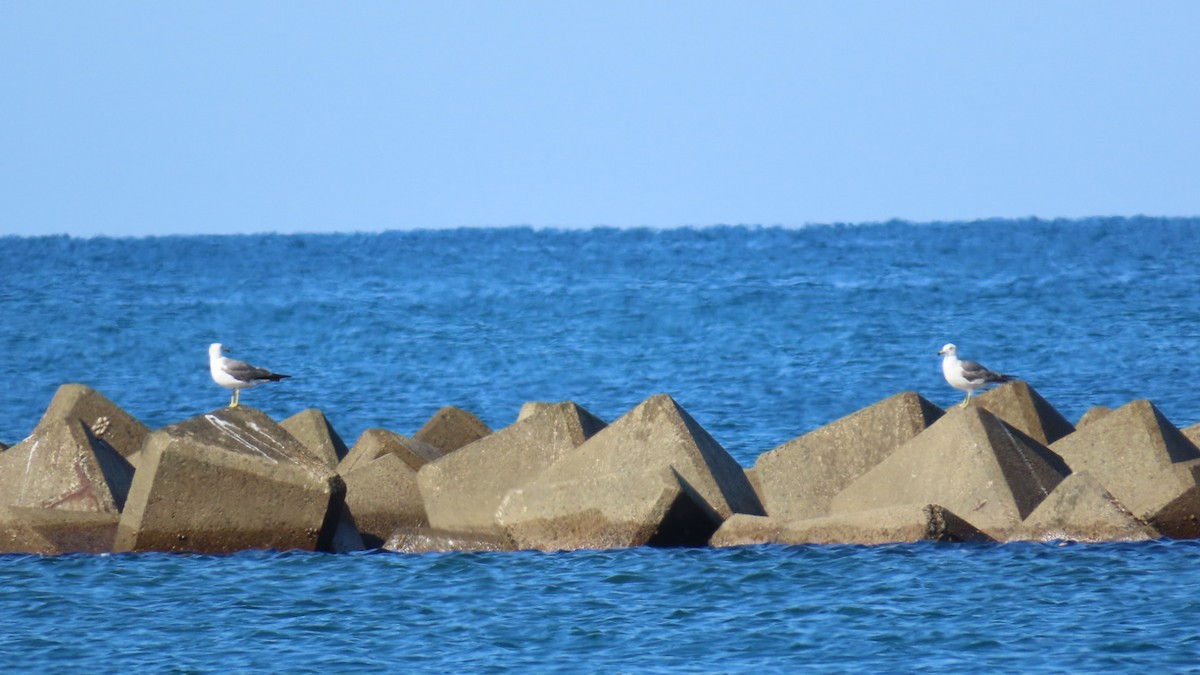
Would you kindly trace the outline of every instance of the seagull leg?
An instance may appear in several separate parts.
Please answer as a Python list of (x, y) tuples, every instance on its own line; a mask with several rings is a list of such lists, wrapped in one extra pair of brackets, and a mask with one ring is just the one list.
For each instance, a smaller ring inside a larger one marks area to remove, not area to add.
[(968, 390), (966, 396), (962, 402), (960, 403), (958, 407), (963, 408), (967, 407), (971, 398), (972, 392), (971, 390)]
[(232, 395), (231, 400), (230, 407), (234, 408), (238, 407), (240, 398), (239, 396), (240, 390), (235, 388)]

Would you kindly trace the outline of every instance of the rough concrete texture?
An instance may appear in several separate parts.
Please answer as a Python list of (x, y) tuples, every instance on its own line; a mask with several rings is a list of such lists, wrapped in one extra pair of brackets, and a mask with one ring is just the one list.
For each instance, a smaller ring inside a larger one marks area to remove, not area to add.
[(501, 536), (467, 535), (428, 528), (401, 527), (394, 531), (382, 547), (386, 550), (403, 553), (515, 551), (515, 545), (506, 537)]
[(511, 491), (499, 507), (497, 517), (506, 534), (519, 549), (554, 550), (599, 549), (641, 546), (704, 546), (723, 520), (671, 467), (661, 467), (640, 473), (606, 473), (562, 482), (540, 481)]
[(672, 467), (723, 520), (736, 512), (764, 515), (761, 504), (742, 468), (708, 432), (668, 395), (658, 394), (649, 398), (553, 464), (537, 478), (537, 482), (556, 483), (611, 474), (631, 475)]
[(156, 431), (147, 438), (118, 529), (114, 551), (186, 551), (218, 553), (250, 549), (279, 549), (330, 550), (344, 501), (345, 486), (341, 478), (312, 455), (302, 444), (260, 411), (245, 406), (217, 410)]
[(1195, 424), (1181, 430), (1185, 437), (1195, 445), (1200, 446), (1200, 424)]
[(788, 442), (760, 456), (754, 466), (759, 489), (767, 515), (790, 521), (828, 515), (830, 502), (840, 492), (906, 442), (919, 434), (944, 414), (940, 408), (913, 392), (904, 392), (849, 415)]
[(980, 542), (993, 541), (990, 537), (950, 511), (938, 505), (916, 505), (903, 505), (868, 511), (800, 520), (785, 520), (773, 517), (735, 515), (724, 523), (711, 539), (711, 545), (724, 547), (773, 543), (794, 545), (807, 544), (846, 544), (875, 545), (891, 543), (925, 541), (948, 542)]
[(64, 384), (59, 387), (37, 426), (57, 421), (78, 420), (98, 442), (107, 444), (136, 468), (138, 461), (138, 454), (149, 431), (147, 427), (94, 389), (82, 384)]
[(496, 509), (510, 490), (528, 483), (548, 467), (605, 427), (604, 422), (573, 402), (564, 402), (542, 408), (538, 412), (424, 466), (418, 473), (418, 482), (431, 527), (455, 532), (500, 535), (503, 531), (496, 519)]
[(0, 455), (0, 506), (16, 506), (79, 511), (117, 513), (124, 507), (134, 474), (132, 465), (109, 444), (95, 437), (85, 425), (72, 415), (45, 416), (28, 438)]
[(1019, 537), (1039, 541), (1061, 540), (1091, 542), (1110, 541), (1134, 541), (1158, 538), (1159, 534), (1154, 529), (1135, 517), (1118, 501), (1087, 471), (1073, 473), (1066, 477), (1028, 517), (1023, 524), (1024, 531)]
[(1043, 445), (1047, 446), (1074, 431), (1074, 426), (1036, 391), (1024, 381), (1014, 380), (986, 392), (973, 400), (973, 404), (984, 408), (1013, 427), (1021, 431)]
[(1183, 538), (1200, 536), (1196, 516), (1200, 511), (1200, 489), (1191, 469), (1200, 455), (1200, 449), (1162, 415), (1149, 401), (1138, 400), (1116, 409), (1057, 442), (1052, 447), (1074, 470), (1088, 472), (1115, 498), (1136, 517), (1148, 523), (1165, 536)]
[(93, 512), (31, 507), (0, 507), (0, 553), (25, 553), (51, 555), (70, 553), (103, 553), (111, 551), (120, 516), (115, 512)]
[(1007, 539), (1070, 471), (1062, 459), (1028, 436), (1006, 424), (981, 407), (972, 405), (964, 409), (954, 408), (920, 435), (905, 444), (837, 496), (832, 503), (831, 516), (909, 504), (939, 504), (957, 514), (998, 541)]
[(361, 535), (365, 546), (373, 548), (382, 546), (396, 528), (406, 526), (420, 526), (428, 523), (426, 513), (417, 484), (417, 472), (396, 454), (386, 452), (376, 458), (359, 462), (349, 471), (342, 474), (346, 487), (346, 503)]
[(1104, 406), (1095, 406), (1087, 410), (1080, 418), (1076, 425), (1076, 430), (1082, 429), (1084, 426), (1100, 419), (1112, 411), (1111, 408)]
[(354, 470), (359, 463), (369, 462), (388, 454), (395, 455), (415, 472), (427, 463), (440, 458), (444, 453), (438, 448), (430, 444), (384, 429), (375, 428), (364, 431), (337, 467), (338, 472), (344, 475)]
[(414, 438), (438, 448), (444, 453), (449, 453), (487, 436), (493, 431), (472, 413), (453, 406), (448, 406), (440, 409), (414, 434)]
[(280, 426), (298, 440), (316, 457), (328, 466), (335, 467), (346, 456), (348, 449), (343, 440), (327, 419), (322, 411), (314, 408), (302, 411), (280, 422)]

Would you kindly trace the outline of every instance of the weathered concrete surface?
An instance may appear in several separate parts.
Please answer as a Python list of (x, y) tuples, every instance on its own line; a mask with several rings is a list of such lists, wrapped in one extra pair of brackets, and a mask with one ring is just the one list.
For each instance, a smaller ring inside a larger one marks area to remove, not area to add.
[(508, 492), (527, 483), (555, 462), (603, 429), (606, 424), (576, 403), (564, 402), (544, 407), (533, 414), (422, 467), (417, 478), (431, 527), (448, 531), (499, 536), (504, 532), (496, 519), (496, 510)]
[(1068, 475), (1024, 521), (1024, 531), (1019, 538), (1042, 541), (1061, 540), (1091, 542), (1114, 541), (1136, 541), (1156, 538), (1160, 536), (1154, 529), (1135, 517), (1088, 472), (1080, 471)]
[(383, 546), (384, 550), (403, 553), (454, 552), (477, 552), (510, 551), (516, 550), (515, 545), (506, 537), (492, 537), (481, 535), (465, 535), (461, 533), (418, 527), (402, 527), (394, 531)]
[(437, 460), (444, 454), (439, 448), (414, 438), (410, 438), (385, 429), (374, 428), (365, 430), (337, 467), (338, 472), (344, 475), (354, 470), (359, 463), (369, 462), (388, 454), (395, 455), (415, 472), (427, 463)]
[(220, 409), (156, 431), (147, 438), (118, 529), (114, 551), (187, 551), (217, 553), (266, 548), (279, 549), (330, 550), (346, 496), (343, 480), (318, 460), (297, 440), (260, 411), (244, 406)]
[(534, 482), (561, 483), (585, 478), (611, 475), (634, 475), (671, 467), (723, 519), (735, 513), (764, 514), (761, 504), (742, 468), (709, 433), (669, 396), (660, 394), (649, 398), (547, 468)]
[(348, 449), (343, 440), (321, 410), (313, 408), (302, 411), (280, 422), (280, 426), (298, 440), (316, 457), (328, 466), (335, 467), (346, 456)]
[(1088, 472), (1117, 500), (1135, 516), (1165, 536), (1177, 538), (1192, 538), (1200, 536), (1200, 491), (1193, 469), (1200, 456), (1200, 449), (1162, 415), (1149, 401), (1138, 400), (1116, 409), (1057, 442), (1052, 447), (1074, 470)]
[(25, 553), (51, 555), (70, 553), (103, 553), (111, 551), (120, 516), (115, 512), (93, 512), (47, 508), (10, 506), (0, 508), (0, 553)]
[(1021, 431), (1046, 447), (1075, 430), (1074, 426), (1036, 391), (1024, 381), (1014, 380), (986, 392), (974, 399), (974, 404), (984, 408), (1013, 427)]
[(364, 545), (371, 548), (381, 547), (397, 527), (422, 526), (428, 523), (424, 505), (417, 484), (417, 472), (396, 453), (385, 452), (378, 456), (354, 463), (353, 467), (342, 475), (346, 485), (346, 504), (361, 534)]
[(450, 453), (490, 434), (492, 430), (472, 413), (453, 406), (448, 406), (440, 409), (414, 434), (414, 438), (438, 448), (444, 453)]
[(1095, 406), (1086, 410), (1079, 420), (1076, 425), (1076, 430), (1082, 429), (1084, 426), (1100, 419), (1112, 411), (1111, 408), (1104, 406)]
[(122, 456), (136, 464), (135, 456), (141, 449), (150, 429), (96, 390), (81, 384), (66, 384), (59, 387), (38, 426), (57, 420), (76, 420), (85, 426), (94, 438), (108, 445)]
[(540, 481), (510, 491), (498, 509), (498, 519), (508, 537), (521, 549), (552, 550), (599, 549), (644, 546), (703, 546), (716, 530), (722, 519), (671, 467), (661, 467), (638, 473), (606, 473), (560, 482)]
[(964, 409), (954, 408), (920, 435), (906, 443), (837, 496), (832, 503), (831, 516), (889, 507), (914, 504), (938, 504), (967, 520), (976, 527), (997, 540), (1007, 539), (1071, 470), (1063, 460), (1033, 439), (1003, 422), (981, 407), (972, 405)]
[(69, 415), (45, 416), (30, 437), (0, 455), (0, 505), (108, 513), (117, 513), (124, 507), (134, 473), (133, 467), (112, 445), (98, 438), (76, 417)]
[(1181, 430), (1185, 437), (1195, 445), (1200, 446), (1200, 424), (1195, 424)]
[(840, 492), (906, 442), (919, 434), (944, 414), (940, 408), (913, 392), (903, 392), (792, 440), (760, 456), (754, 466), (758, 486), (767, 514), (783, 520), (802, 520), (828, 514), (830, 502)]
[(891, 543), (926, 541), (949, 542), (980, 542), (993, 541), (990, 537), (950, 511), (938, 505), (924, 505), (916, 504), (889, 507), (875, 510), (801, 520), (787, 520), (771, 517), (736, 515), (727, 520), (711, 539), (711, 545), (721, 547), (774, 543), (794, 545), (807, 544), (844, 544), (877, 545)]

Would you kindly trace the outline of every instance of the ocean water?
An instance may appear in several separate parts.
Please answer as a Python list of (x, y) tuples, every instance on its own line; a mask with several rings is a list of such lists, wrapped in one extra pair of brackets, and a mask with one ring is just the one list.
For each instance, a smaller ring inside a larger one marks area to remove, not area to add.
[[(206, 347), (221, 340), (239, 357), (295, 377), (246, 392), (242, 401), (280, 419), (308, 407), (322, 409), (349, 444), (370, 426), (411, 434), (443, 404), (468, 408), (495, 429), (511, 423), (525, 400), (573, 400), (610, 422), (654, 393), (669, 393), (743, 465), (783, 442), (902, 390), (913, 390), (946, 407), (961, 397), (942, 381), (936, 351), (954, 341), (963, 356), (1024, 378), (1072, 421), (1092, 407), (1149, 398), (1180, 428), (1200, 422), (1200, 219), (1113, 218), (778, 228), (559, 231), (522, 228), (347, 234), (122, 239), (0, 238), (0, 441), (14, 444), (30, 432), (59, 384), (78, 381), (94, 387), (153, 428), (224, 406), (228, 396), (207, 375)], [(1147, 544), (835, 547), (758, 547), (723, 550), (638, 550), (547, 554), (327, 555), (254, 551), (231, 556), (0, 556), (0, 651), (6, 671), (184, 672), (361, 671), (743, 672), (748, 671), (1059, 671), (1200, 669), (1200, 574), (1192, 541)]]

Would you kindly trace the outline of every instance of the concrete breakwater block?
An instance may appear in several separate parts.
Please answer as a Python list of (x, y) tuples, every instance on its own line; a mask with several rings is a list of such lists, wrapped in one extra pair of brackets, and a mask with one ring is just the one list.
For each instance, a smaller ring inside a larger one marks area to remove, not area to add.
[(805, 519), (827, 515), (832, 498), (906, 442), (917, 436), (944, 414), (940, 408), (913, 392), (903, 392), (803, 435), (760, 456), (754, 466), (754, 475), (766, 512), (773, 517), (785, 520)]
[(384, 550), (401, 553), (462, 552), (495, 552), (516, 550), (512, 542), (505, 536), (495, 536), (449, 532), (426, 527), (402, 527), (396, 529), (382, 546)]
[(136, 457), (150, 431), (148, 427), (125, 411), (99, 392), (85, 385), (77, 384), (64, 384), (57, 390), (38, 426), (56, 420), (76, 420), (84, 426), (98, 442), (106, 444), (136, 466)]
[(346, 489), (341, 478), (265, 414), (250, 407), (220, 409), (153, 432), (148, 437), (119, 523), (114, 551), (184, 551), (218, 553), (267, 548), (278, 549), (331, 550), (341, 513)]
[(280, 422), (280, 426), (298, 440), (316, 457), (328, 466), (334, 467), (346, 456), (348, 449), (343, 440), (321, 410), (313, 408), (302, 411)]
[(661, 546), (703, 545), (723, 520), (735, 513), (763, 514), (760, 502), (740, 465), (669, 396), (654, 395), (564, 455), (530, 481), (506, 495), (497, 512), (498, 522), (517, 547), (547, 550), (618, 547), (642, 545)]
[(518, 549), (555, 550), (601, 549), (643, 546), (704, 546), (723, 520), (671, 467), (660, 467), (640, 473), (608, 473), (559, 482), (540, 480), (508, 493), (498, 510), (498, 519), (508, 537)]
[(439, 448), (424, 442), (385, 429), (373, 428), (364, 431), (354, 445), (337, 465), (338, 472), (344, 474), (355, 469), (358, 464), (366, 463), (389, 454), (397, 457), (415, 472), (428, 463), (440, 458), (445, 454)]
[(1058, 540), (1090, 542), (1119, 541), (1136, 541), (1159, 538), (1159, 533), (1143, 521), (1137, 518), (1114, 497), (1087, 471), (1077, 471), (1067, 476), (1023, 522), (1023, 532), (1017, 538), (1041, 541)]
[(1071, 471), (1066, 463), (1047, 448), (980, 407), (970, 406), (964, 409), (953, 409), (918, 436), (906, 443), (833, 499), (831, 516), (909, 504), (940, 504), (997, 540), (1003, 540), (1020, 529), (1021, 523)]
[(714, 438), (668, 395), (658, 394), (647, 399), (547, 468), (534, 482), (558, 483), (611, 474), (635, 475), (670, 467), (724, 520), (734, 513), (764, 514), (761, 504), (743, 469)]
[(1177, 538), (1194, 538), (1200, 536), (1200, 491), (1195, 473), (1200, 455), (1200, 449), (1180, 431), (1149, 401), (1139, 400), (1113, 410), (1052, 445), (1052, 450), (1063, 457), (1074, 471), (1087, 471), (1118, 501), (1135, 516), (1165, 536)]
[(497, 509), (508, 492), (533, 480), (547, 468), (606, 427), (604, 422), (572, 401), (545, 406), (511, 425), (488, 435), (422, 467), (416, 477), (431, 527), (447, 531), (501, 536), (504, 530), (497, 521)]
[(119, 522), (119, 514), (115, 512), (94, 512), (47, 508), (10, 506), (0, 508), (0, 553), (28, 553), (46, 555), (57, 555), (71, 553), (105, 553), (111, 551)]
[(397, 527), (427, 525), (426, 511), (417, 485), (417, 470), (427, 462), (441, 456), (441, 451), (430, 445), (384, 429), (369, 429), (364, 431), (336, 469), (346, 483), (346, 504), (367, 547), (380, 547)]
[(492, 430), (472, 413), (457, 407), (447, 406), (440, 409), (414, 434), (413, 438), (437, 447), (444, 453), (450, 453), (490, 434)]
[(727, 520), (712, 537), (710, 545), (722, 547), (772, 543), (796, 545), (807, 544), (847, 544), (870, 545), (924, 541), (949, 542), (986, 542), (994, 540), (943, 506), (915, 504), (808, 519), (792, 520), (771, 517), (736, 515)]
[(0, 506), (13, 506), (93, 512), (118, 513), (125, 504), (134, 473), (133, 466), (109, 444), (96, 437), (83, 423), (72, 417), (55, 417), (41, 421), (29, 438), (0, 454)]
[(1014, 380), (986, 392), (975, 399), (974, 404), (987, 410), (1013, 427), (1024, 433), (1046, 447), (1075, 431), (1075, 427), (1034, 389), (1024, 381)]

